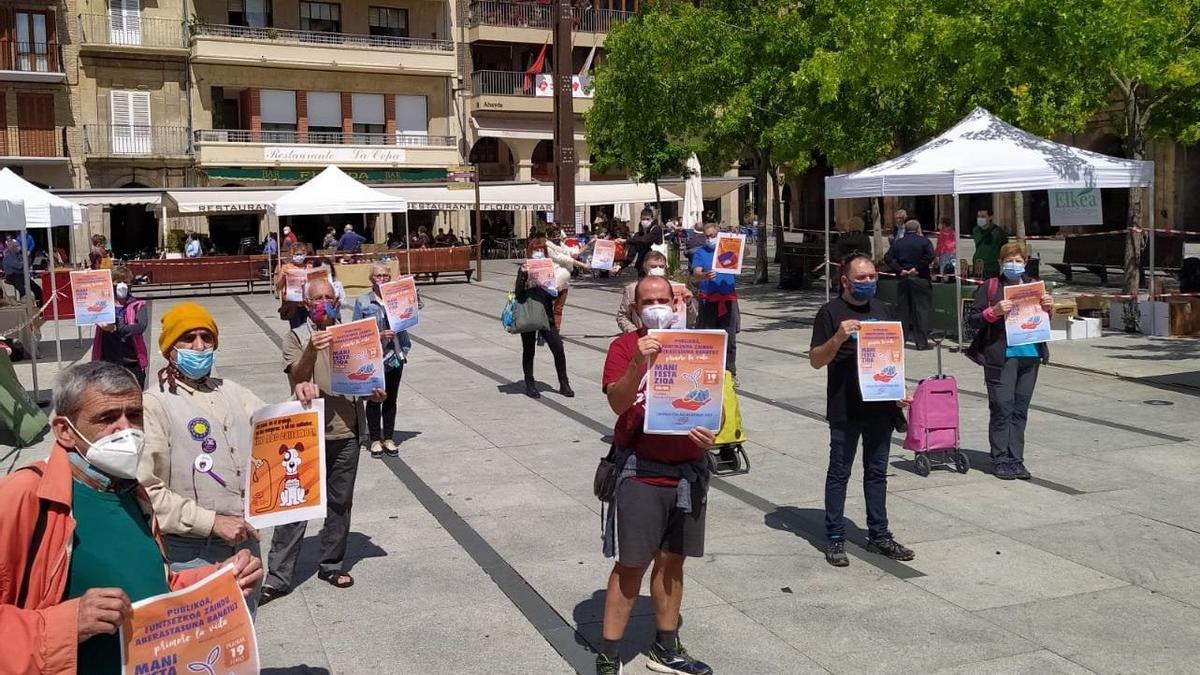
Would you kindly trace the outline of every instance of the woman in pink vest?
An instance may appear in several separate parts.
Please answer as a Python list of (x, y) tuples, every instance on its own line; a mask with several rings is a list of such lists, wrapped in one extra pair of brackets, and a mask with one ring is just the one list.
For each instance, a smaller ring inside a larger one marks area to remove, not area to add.
[(100, 360), (124, 366), (134, 373), (143, 390), (146, 383), (146, 371), (148, 364), (148, 354), (143, 336), (148, 325), (148, 312), (145, 301), (134, 299), (130, 290), (132, 275), (126, 267), (119, 267), (112, 270), (116, 308), (116, 322), (112, 324), (100, 324), (96, 326), (92, 355), (93, 361)]

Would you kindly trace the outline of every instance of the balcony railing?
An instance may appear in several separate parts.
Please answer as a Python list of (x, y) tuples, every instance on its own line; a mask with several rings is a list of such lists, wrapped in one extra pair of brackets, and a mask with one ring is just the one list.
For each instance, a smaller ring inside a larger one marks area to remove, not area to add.
[[(550, 5), (536, 2), (516, 2), (505, 0), (477, 0), (471, 3), (467, 26), (493, 26), (546, 29), (551, 28), (552, 14)], [(607, 33), (615, 26), (628, 20), (634, 13), (624, 11), (600, 9), (580, 9), (576, 10), (574, 30), (582, 32)]]
[(186, 44), (184, 39), (185, 27), (182, 21), (175, 19), (145, 17), (137, 14), (126, 14), (118, 12), (114, 14), (82, 14), (78, 16), (83, 45), (105, 45), (139, 47), (184, 48)]
[(188, 130), (186, 127), (128, 125), (84, 125), (85, 153), (89, 156), (107, 157), (122, 156), (185, 156), (190, 154)]
[(435, 51), (443, 52), (452, 52), (454, 47), (452, 41), (417, 38), (293, 30), (269, 27), (259, 28), (230, 25), (195, 23), (188, 25), (193, 37), (202, 36), (310, 45), (360, 47), (380, 49)]
[(7, 157), (33, 157), (56, 158), (66, 157), (66, 130), (62, 128), (33, 129), (25, 128), (6, 128), (0, 127), (0, 156)]
[(17, 71), (35, 73), (63, 73), (62, 66), (61, 47), (57, 42), (22, 42), (5, 39), (0, 39), (0, 70)]
[(537, 76), (528, 74), (522, 71), (501, 71), (484, 70), (472, 72), (473, 94), (479, 95), (530, 96), (534, 96), (538, 80)]
[(295, 131), (261, 130), (195, 130), (194, 135), (195, 143), (256, 143), (290, 145), (390, 145), (408, 147), (434, 147), (443, 148), (456, 146), (457, 140), (452, 136), (436, 136), (417, 134), (355, 133), (312, 131), (303, 132)]

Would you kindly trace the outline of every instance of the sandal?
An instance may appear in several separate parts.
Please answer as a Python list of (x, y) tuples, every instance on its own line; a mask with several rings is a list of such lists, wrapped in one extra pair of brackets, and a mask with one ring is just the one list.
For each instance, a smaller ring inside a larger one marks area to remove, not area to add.
[(319, 579), (328, 583), (336, 588), (343, 589), (348, 588), (354, 585), (354, 579), (347, 573), (338, 571), (334, 572), (328, 572), (322, 571), (317, 574)]
[(281, 589), (266, 585), (262, 585), (260, 592), (260, 596), (258, 606), (261, 607), (272, 601), (290, 594), (291, 590)]

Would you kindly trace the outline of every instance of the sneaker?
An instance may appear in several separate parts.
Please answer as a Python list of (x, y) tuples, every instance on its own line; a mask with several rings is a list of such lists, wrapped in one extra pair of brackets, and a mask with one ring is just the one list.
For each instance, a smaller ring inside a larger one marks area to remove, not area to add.
[(1013, 473), (1015, 478), (1023, 480), (1028, 480), (1032, 478), (1032, 476), (1021, 461), (1014, 466)]
[(383, 440), (383, 451), (388, 455), (393, 457), (398, 456), (398, 448), (395, 442), (391, 439)]
[(379, 441), (373, 441), (370, 446), (369, 452), (372, 457), (376, 458), (380, 458), (383, 454), (383, 444)]
[(995, 464), (993, 468), (993, 475), (997, 478), (1003, 480), (1013, 480), (1017, 478), (1017, 473), (1013, 466), (1006, 463), (1002, 464)]
[(663, 673), (673, 673), (679, 675), (712, 675), (713, 671), (709, 666), (689, 656), (677, 637), (674, 646), (665, 647), (655, 642), (645, 655), (648, 660), (647, 668), (653, 671)]
[(845, 545), (843, 541), (833, 541), (828, 544), (825, 551), (825, 557), (828, 563), (836, 567), (845, 567), (849, 565), (849, 560), (845, 550)]
[(598, 654), (596, 658), (596, 675), (620, 675), (623, 671), (620, 659), (613, 659), (603, 654)]
[(891, 536), (868, 540), (867, 550), (873, 552), (878, 553), (893, 560), (904, 561), (909, 561), (913, 560), (915, 556), (914, 552), (895, 541)]

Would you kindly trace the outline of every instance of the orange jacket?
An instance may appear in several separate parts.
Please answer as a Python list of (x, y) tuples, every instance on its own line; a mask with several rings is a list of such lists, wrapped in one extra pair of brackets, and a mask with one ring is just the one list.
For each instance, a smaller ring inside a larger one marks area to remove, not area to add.
[[(0, 645), (4, 645), (0, 659), (0, 674), (75, 674), (78, 643), (78, 599), (65, 600), (75, 521), (72, 515), (72, 472), (66, 451), (55, 444), (47, 461), (35, 464), (43, 473), (42, 477), (32, 470), (18, 470), (0, 480)], [(41, 507), (40, 501), (47, 502), (43, 537), (30, 567), (27, 596), (22, 608), (16, 605), (29, 556), (34, 554), (29, 550)], [(201, 580), (214, 569), (207, 567), (176, 574), (170, 572), (164, 555), (164, 571), (171, 589), (176, 590)], [(149, 500), (144, 490), (139, 487), (136, 495), (162, 551), (161, 539)]]

